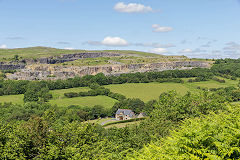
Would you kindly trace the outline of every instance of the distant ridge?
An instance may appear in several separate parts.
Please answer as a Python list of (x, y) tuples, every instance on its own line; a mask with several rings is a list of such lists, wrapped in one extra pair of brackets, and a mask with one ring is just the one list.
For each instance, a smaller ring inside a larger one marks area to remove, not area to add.
[[(82, 52), (108, 52), (117, 53), (125, 55), (134, 55), (146, 57), (164, 57), (162, 58), (173, 57), (171, 56), (166, 56), (153, 53), (144, 52), (140, 51), (126, 50), (83, 50), (75, 49), (77, 50), (61, 49), (48, 47), (38, 46), (36, 47), (21, 48), (9, 49), (0, 49), (0, 61), (3, 61), (10, 60), (16, 55), (17, 55), (21, 58), (40, 58), (45, 57), (58, 56), (64, 54), (72, 54)], [(176, 57), (185, 57), (183, 56), (173, 56)]]

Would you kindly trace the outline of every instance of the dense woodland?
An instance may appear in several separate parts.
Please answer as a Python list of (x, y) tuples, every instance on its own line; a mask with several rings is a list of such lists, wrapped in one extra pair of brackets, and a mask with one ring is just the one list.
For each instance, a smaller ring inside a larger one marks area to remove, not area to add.
[[(239, 87), (213, 88), (210, 90), (203, 88), (198, 88), (204, 92), (194, 93), (188, 93), (182, 96), (173, 91), (161, 94), (158, 100), (153, 100), (145, 103), (139, 99), (130, 99), (118, 93), (114, 93), (103, 86), (108, 84), (164, 82), (184, 83), (181, 78), (192, 78), (188, 82), (205, 81), (211, 78), (219, 83), (224, 83), (221, 78), (217, 78), (215, 76), (227, 78), (235, 80), (240, 77), (240, 60), (225, 59), (216, 61), (212, 68), (208, 69), (177, 70), (158, 72), (154, 72), (123, 74), (119, 76), (107, 76), (100, 74), (93, 76), (76, 77), (71, 79), (52, 81), (25, 81), (1, 80), (0, 85), (0, 94), (5, 95), (24, 94), (24, 105), (19, 105), (8, 103), (0, 103), (0, 159), (239, 159), (240, 157), (240, 117), (240, 106), (230, 104), (240, 100), (240, 92)], [(91, 90), (79, 93), (73, 92), (64, 95), (69, 98), (81, 96), (88, 96), (105, 95), (118, 100), (112, 108), (108, 110), (101, 106), (97, 105), (91, 108), (71, 105), (64, 108), (49, 104), (48, 100), (52, 98), (49, 90), (79, 87), (83, 87), (88, 86)], [(138, 125), (121, 128), (112, 128), (106, 129), (98, 124), (92, 124), (84, 121), (101, 117), (112, 116), (118, 108), (126, 108), (131, 109), (137, 113), (144, 112), (149, 116)]]

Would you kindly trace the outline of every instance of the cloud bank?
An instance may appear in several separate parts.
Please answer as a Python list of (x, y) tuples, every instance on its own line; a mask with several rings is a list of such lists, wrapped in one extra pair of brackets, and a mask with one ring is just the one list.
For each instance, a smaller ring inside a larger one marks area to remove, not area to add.
[(142, 13), (153, 12), (153, 9), (149, 6), (145, 6), (142, 4), (133, 3), (125, 4), (124, 2), (120, 2), (118, 3), (114, 6), (114, 9), (119, 12), (130, 13)]
[(125, 39), (118, 37), (114, 37), (109, 36), (105, 37), (102, 41), (87, 41), (86, 43), (90, 45), (102, 45), (109, 46), (122, 47), (130, 45)]
[(157, 25), (159, 24), (156, 24), (152, 25), (153, 30), (154, 28), (153, 32), (168, 32), (173, 30), (173, 28), (172, 27), (168, 27)]
[(7, 45), (3, 44), (1, 46), (0, 44), (0, 49), (7, 49)]
[(131, 43), (122, 38), (118, 37), (114, 37), (108, 36), (109, 37), (105, 37), (102, 41), (89, 41), (82, 43), (84, 44), (93, 45), (97, 45), (114, 46), (122, 47), (129, 46), (134, 46), (145, 47), (162, 48), (169, 48), (176, 47), (175, 45), (170, 43), (168, 44), (154, 43), (150, 42), (146, 43)]
[(104, 38), (102, 42), (100, 42), (104, 45), (109, 46), (128, 46), (129, 45), (127, 41), (119, 37), (113, 37), (107, 36), (109, 37)]
[(191, 50), (193, 49), (184, 49), (179, 52), (182, 53), (187, 53), (185, 54), (192, 53), (198, 53), (207, 52), (207, 50), (205, 50), (197, 48), (198, 49)]
[(154, 48), (150, 50), (150, 52), (155, 53), (161, 54), (164, 53), (168, 53), (169, 51), (165, 48)]

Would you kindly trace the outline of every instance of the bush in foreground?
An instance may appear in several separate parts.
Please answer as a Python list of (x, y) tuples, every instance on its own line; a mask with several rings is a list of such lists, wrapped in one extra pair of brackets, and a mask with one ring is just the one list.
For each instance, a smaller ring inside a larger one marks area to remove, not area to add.
[(148, 146), (143, 148), (141, 152), (138, 152), (133, 155), (129, 155), (129, 158), (136, 159), (170, 159), (168, 160), (179, 159), (177, 160), (186, 159), (196, 160), (205, 159), (213, 160), (230, 159), (239, 159), (240, 157), (240, 118), (240, 106), (234, 109), (230, 108), (230, 111), (218, 114), (212, 114), (199, 118), (186, 120), (183, 124), (178, 131), (172, 132), (171, 136)]

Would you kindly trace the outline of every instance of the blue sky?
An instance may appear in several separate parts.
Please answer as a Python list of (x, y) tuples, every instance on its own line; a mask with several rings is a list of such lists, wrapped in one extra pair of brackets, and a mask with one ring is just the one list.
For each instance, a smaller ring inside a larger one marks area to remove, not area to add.
[(227, 57), (236, 58), (240, 58), (240, 0), (130, 0), (32, 0), (0, 0), (0, 48), (17, 48), (37, 46), (43, 46), (72, 49), (88, 49), (92, 50), (105, 49), (133, 50), (146, 51), (169, 55), (186, 55), (190, 57), (213, 58), (223, 58)]

